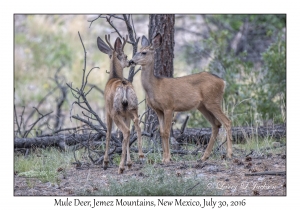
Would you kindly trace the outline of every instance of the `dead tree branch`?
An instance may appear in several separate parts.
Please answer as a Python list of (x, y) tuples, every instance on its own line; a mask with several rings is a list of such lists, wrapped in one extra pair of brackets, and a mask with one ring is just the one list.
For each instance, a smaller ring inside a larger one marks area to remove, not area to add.
[[(136, 37), (136, 33), (134, 25), (134, 22), (132, 18), (132, 15), (125, 15), (124, 13), (123, 17), (118, 16), (114, 14), (107, 14), (106, 16), (102, 16), (101, 18), (105, 18), (109, 25), (110, 25), (122, 40), (123, 37), (120, 32), (116, 27), (113, 22), (113, 18), (116, 19), (123, 21), (125, 23), (129, 37), (129, 40), (126, 42), (132, 45), (133, 49), (133, 56), (137, 51), (138, 43), (140, 38), (138, 37)], [(140, 70), (139, 68), (136, 72), (134, 66), (131, 66), (129, 71), (128, 80), (128, 81), (132, 82), (135, 75)], [(99, 18), (98, 16), (97, 20)]]
[(39, 114), (40, 115), (42, 116), (40, 117), (33, 123), (29, 129), (24, 132), (23, 138), (26, 138), (33, 128), (40, 120), (49, 115), (54, 111), (52, 111), (44, 115), (40, 113), (36, 107), (33, 107)]
[(90, 22), (89, 28), (90, 28), (93, 22), (102, 17), (100, 16), (102, 15), (98, 15), (98, 17), (92, 20), (88, 20), (88, 22)]
[(14, 103), (14, 112), (15, 120), (17, 127), (17, 131), (16, 131), (21, 137), (22, 133), (21, 135), (20, 124), (19, 125), (17, 115), (16, 108), (15, 104)]
[[(46, 99), (58, 89), (57, 85), (56, 87), (51, 90), (48, 94), (43, 97), (36, 107), (38, 110), (40, 107)], [(23, 125), (23, 130), (25, 130), (29, 121), (34, 114), (35, 112), (35, 110), (33, 110), (28, 116), (26, 120)], [(25, 108), (24, 106), (24, 109), (21, 115), (22, 116), (23, 116)], [(21, 117), (21, 120), (20, 127), (22, 123), (23, 118), (22, 120), (23, 117)]]

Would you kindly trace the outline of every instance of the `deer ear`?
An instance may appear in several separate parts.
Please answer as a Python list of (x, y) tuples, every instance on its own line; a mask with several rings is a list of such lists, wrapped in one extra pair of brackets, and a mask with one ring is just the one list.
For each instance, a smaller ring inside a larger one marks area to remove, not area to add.
[(156, 34), (156, 35), (152, 40), (152, 44), (154, 49), (156, 49), (160, 47), (162, 43), (162, 37), (160, 33)]
[(142, 47), (146, 47), (149, 46), (150, 43), (149, 42), (147, 38), (146, 38), (143, 34), (141, 43)]
[(114, 47), (115, 51), (119, 54), (123, 53), (122, 52), (122, 43), (120, 38), (118, 37), (115, 42)]
[(98, 49), (102, 52), (109, 55), (112, 55), (112, 51), (108, 45), (99, 37), (98, 36), (97, 41)]

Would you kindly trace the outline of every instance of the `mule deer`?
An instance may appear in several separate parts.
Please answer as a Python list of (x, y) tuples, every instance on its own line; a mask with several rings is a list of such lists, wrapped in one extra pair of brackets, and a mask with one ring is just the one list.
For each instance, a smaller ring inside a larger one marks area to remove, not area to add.
[(113, 48), (110, 42), (110, 36), (105, 36), (107, 44), (99, 37), (97, 39), (97, 44), (100, 51), (110, 56), (110, 71), (109, 78), (106, 84), (104, 93), (105, 99), (106, 121), (107, 125), (106, 144), (105, 156), (104, 157), (103, 166), (106, 171), (109, 161), (108, 153), (109, 149), (109, 142), (111, 137), (112, 119), (123, 134), (122, 152), (120, 166), (119, 164), (118, 174), (123, 173), (124, 170), (126, 150), (127, 149), (127, 167), (131, 169), (132, 163), (130, 156), (129, 146), (130, 124), (130, 120), (133, 120), (137, 133), (139, 156), (141, 158), (145, 157), (142, 151), (141, 132), (138, 116), (138, 100), (132, 84), (123, 78), (123, 68), (128, 67), (129, 63), (127, 57), (124, 53), (124, 47), (127, 41), (128, 37), (127, 35), (125, 40), (123, 37), (123, 45), (120, 38), (117, 38)]
[(171, 124), (173, 113), (198, 109), (210, 123), (212, 126), (212, 134), (208, 145), (201, 159), (203, 161), (209, 157), (213, 147), (215, 139), (222, 124), (223, 124), (227, 132), (227, 156), (231, 159), (232, 152), (231, 122), (222, 111), (221, 107), (225, 86), (225, 81), (218, 77), (207, 72), (203, 72), (181, 77), (175, 78), (160, 77), (154, 75), (154, 54), (156, 49), (159, 48), (162, 42), (162, 38), (161, 34), (157, 34), (152, 40), (151, 45), (145, 36), (142, 37), (142, 47), (140, 51), (136, 53), (130, 62), (130, 65), (142, 65), (142, 70), (141, 75), (142, 85), (146, 93), (146, 100), (148, 105), (153, 109), (154, 109), (158, 117), (160, 128), (160, 132), (162, 140), (163, 156), (163, 162), (168, 163), (171, 157), (170, 153), (169, 142)]

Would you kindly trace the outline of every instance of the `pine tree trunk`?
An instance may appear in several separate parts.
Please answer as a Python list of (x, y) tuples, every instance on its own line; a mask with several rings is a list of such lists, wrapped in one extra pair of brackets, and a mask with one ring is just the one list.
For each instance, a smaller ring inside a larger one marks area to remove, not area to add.
[(158, 33), (162, 34), (163, 41), (162, 39), (162, 44), (160, 48), (156, 50), (154, 68), (155, 75), (159, 76), (172, 77), (173, 77), (173, 70), (174, 48), (174, 44), (175, 46), (174, 37), (174, 33), (175, 15), (171, 15), (155, 14), (154, 15), (150, 15), (149, 22), (149, 34), (148, 36), (151, 43), (152, 38)]

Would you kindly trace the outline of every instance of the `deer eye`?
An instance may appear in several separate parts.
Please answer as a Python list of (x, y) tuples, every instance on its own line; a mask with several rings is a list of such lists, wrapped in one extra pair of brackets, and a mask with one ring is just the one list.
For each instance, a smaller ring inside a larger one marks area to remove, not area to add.
[(146, 55), (147, 53), (146, 52), (142, 52), (142, 55)]

